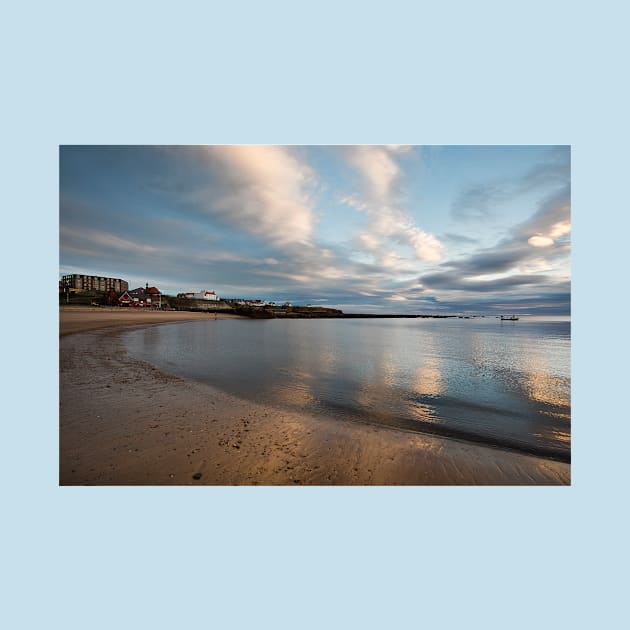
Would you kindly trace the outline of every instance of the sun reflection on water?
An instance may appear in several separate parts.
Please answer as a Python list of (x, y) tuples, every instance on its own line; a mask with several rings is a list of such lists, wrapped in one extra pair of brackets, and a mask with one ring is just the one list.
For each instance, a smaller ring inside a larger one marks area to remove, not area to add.
[(443, 377), (438, 365), (435, 363), (432, 365), (428, 365), (421, 367), (416, 370), (414, 382), (414, 388), (416, 393), (422, 396), (438, 397), (443, 391)]

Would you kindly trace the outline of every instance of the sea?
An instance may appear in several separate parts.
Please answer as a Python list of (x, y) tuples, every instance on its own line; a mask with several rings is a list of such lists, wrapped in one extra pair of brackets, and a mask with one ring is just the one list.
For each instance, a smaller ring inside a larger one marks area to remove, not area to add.
[(472, 318), (296, 319), (239, 320), (222, 319), (168, 324), (125, 332), (123, 338), (130, 355), (172, 374), (208, 384), (244, 399), (281, 407), (300, 414), (323, 414), (335, 419), (385, 426), (400, 430), (425, 433), (517, 451), (566, 462), (570, 461), (571, 379), (571, 326), (569, 317), (522, 316), (518, 321), (505, 321), (489, 316)]

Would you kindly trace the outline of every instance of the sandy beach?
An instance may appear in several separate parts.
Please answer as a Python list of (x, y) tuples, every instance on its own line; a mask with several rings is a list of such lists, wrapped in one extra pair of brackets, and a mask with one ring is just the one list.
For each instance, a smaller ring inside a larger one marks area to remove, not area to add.
[(178, 378), (128, 356), (119, 334), (121, 327), (155, 325), (166, 322), (235, 317), (227, 314), (140, 311), (133, 309), (60, 308), (60, 485), (480, 485), (570, 485), (570, 465), (550, 460), (459, 441), (315, 415), (301, 415), (239, 399), (207, 385)]
[(168, 323), (180, 321), (190, 321), (226, 318), (239, 318), (240, 316), (227, 313), (172, 311), (163, 311), (138, 308), (61, 306), (59, 322), (60, 326), (60, 336), (74, 333), (118, 327), (146, 326), (163, 323)]

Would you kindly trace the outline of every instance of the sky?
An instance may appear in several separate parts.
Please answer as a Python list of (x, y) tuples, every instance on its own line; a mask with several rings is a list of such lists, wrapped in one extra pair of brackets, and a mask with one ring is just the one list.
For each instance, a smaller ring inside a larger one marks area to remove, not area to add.
[(570, 314), (570, 146), (342, 146), (60, 146), (60, 275), (74, 273), (122, 278), (133, 288), (149, 284), (168, 294), (208, 289), (225, 298), (251, 298), (339, 308), (348, 313), (493, 314), (505, 313), (563, 315)]

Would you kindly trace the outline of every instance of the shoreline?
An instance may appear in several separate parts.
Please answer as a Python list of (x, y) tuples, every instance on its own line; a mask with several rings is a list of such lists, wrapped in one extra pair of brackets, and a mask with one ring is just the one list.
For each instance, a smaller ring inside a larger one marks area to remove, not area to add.
[(112, 325), (112, 318), (82, 309), (81, 315), (60, 311), (60, 450), (59, 485), (524, 485), (570, 485), (570, 464), (450, 439), (310, 414), (298, 415), (289, 411), (239, 399), (210, 386), (176, 377), (128, 356), (119, 333), (123, 327), (215, 318), (205, 313), (172, 312), (165, 320), (156, 317), (170, 312), (120, 314)]
[(97, 330), (122, 327), (145, 326), (172, 322), (223, 319), (247, 319), (239, 315), (219, 311), (214, 312), (152, 310), (143, 308), (60, 306), (59, 313), (59, 325), (60, 337), (72, 334)]

